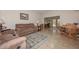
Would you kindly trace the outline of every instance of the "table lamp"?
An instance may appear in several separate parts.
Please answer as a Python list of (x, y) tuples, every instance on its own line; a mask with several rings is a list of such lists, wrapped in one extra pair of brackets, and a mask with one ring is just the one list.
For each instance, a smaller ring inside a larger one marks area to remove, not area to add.
[(4, 20), (2, 19), (0, 19), (0, 24), (5, 24)]
[(0, 18), (0, 28), (2, 31), (2, 26), (3, 28), (2, 24), (6, 24), (5, 23), (2, 18), (1, 20)]

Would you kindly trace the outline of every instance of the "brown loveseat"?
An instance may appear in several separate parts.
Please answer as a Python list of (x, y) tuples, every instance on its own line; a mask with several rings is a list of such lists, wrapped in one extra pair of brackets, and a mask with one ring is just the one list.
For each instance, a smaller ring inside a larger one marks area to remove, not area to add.
[(15, 35), (15, 36), (12, 34), (4, 33), (6, 34), (4, 34), (0, 32), (0, 49), (13, 49), (22, 48), (26, 48), (26, 37), (18, 37), (18, 35)]
[(31, 24), (16, 24), (16, 32), (17, 32), (19, 36), (23, 36), (27, 35), (31, 33), (37, 32), (37, 28), (34, 24), (30, 23)]

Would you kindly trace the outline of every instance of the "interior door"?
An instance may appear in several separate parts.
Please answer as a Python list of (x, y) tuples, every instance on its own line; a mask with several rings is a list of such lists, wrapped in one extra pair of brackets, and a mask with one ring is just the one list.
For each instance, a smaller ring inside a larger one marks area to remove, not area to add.
[(46, 17), (46, 19), (44, 19), (44, 21), (47, 25), (49, 22), (50, 26), (50, 29), (53, 31), (57, 31), (57, 29), (59, 25), (59, 21), (58, 21), (60, 17), (58, 16), (54, 16), (52, 17)]

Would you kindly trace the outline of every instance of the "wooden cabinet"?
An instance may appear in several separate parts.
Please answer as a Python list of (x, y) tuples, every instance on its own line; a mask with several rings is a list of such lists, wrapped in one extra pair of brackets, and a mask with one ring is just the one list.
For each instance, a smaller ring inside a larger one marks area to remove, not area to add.
[(76, 25), (70, 24), (71, 25), (67, 25), (60, 27), (60, 33), (67, 36), (68, 37), (74, 39), (75, 37), (76, 32), (77, 28)]

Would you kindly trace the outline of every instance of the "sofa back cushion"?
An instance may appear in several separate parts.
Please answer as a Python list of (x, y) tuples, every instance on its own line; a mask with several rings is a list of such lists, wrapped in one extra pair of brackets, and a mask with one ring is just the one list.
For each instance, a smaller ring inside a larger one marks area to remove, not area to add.
[(34, 26), (34, 24), (30, 23), (32, 24), (16, 24), (16, 28), (33, 28)]

